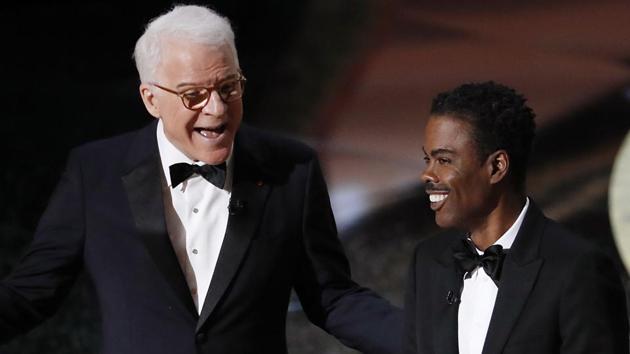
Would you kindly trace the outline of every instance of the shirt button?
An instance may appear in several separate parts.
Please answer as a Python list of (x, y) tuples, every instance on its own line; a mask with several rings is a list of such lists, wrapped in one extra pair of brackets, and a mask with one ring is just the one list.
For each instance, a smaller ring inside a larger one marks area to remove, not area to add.
[(198, 250), (197, 249), (193, 249), (192, 252), (194, 254), (198, 254)]
[(199, 210), (197, 208), (193, 208), (193, 213), (198, 213)]

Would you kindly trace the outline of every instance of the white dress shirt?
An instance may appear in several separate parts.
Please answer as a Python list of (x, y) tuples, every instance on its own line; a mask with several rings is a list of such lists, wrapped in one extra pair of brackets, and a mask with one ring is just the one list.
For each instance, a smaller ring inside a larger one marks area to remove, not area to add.
[(167, 231), (191, 292), (196, 308), (200, 314), (213, 275), (226, 230), (229, 215), (228, 208), (231, 194), (232, 176), (232, 153), (228, 159), (226, 169), (226, 180), (224, 189), (218, 188), (199, 175), (194, 174), (175, 188), (171, 188), (169, 165), (182, 162), (201, 165), (204, 163), (193, 161), (175, 147), (167, 138), (164, 133), (162, 121), (160, 120), (157, 127), (157, 138), (160, 157), (164, 173), (163, 191)]
[[(498, 290), (497, 286), (481, 267), (479, 267), (470, 272), (470, 277), (464, 276), (464, 283), (458, 313), (458, 345), (460, 354), (481, 354), (492, 314)], [(520, 228), (529, 205), (528, 197), (524, 206), (516, 220), (512, 225), (494, 244), (499, 244), (505, 249), (509, 249), (512, 245)], [(483, 252), (477, 249), (477, 251), (481, 256)]]

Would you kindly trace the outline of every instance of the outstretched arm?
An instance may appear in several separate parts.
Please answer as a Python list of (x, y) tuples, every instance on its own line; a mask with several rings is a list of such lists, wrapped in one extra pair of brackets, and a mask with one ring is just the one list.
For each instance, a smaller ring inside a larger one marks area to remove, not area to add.
[(369, 354), (384, 353), (391, 354), (400, 352), (403, 319), (401, 310), (394, 306), (371, 290), (360, 286), (351, 280), (349, 264), (338, 238), (334, 219), (331, 209), (327, 190), (318, 161), (314, 158), (310, 165), (304, 200), (303, 223), (302, 229), (303, 251), (296, 289), (307, 315), (311, 321), (335, 336), (346, 345)]

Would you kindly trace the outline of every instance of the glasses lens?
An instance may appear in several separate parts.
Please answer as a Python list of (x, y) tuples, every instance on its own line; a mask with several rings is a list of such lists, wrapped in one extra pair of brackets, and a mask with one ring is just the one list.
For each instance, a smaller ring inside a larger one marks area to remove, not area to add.
[(210, 96), (210, 94), (208, 90), (204, 88), (197, 88), (184, 91), (181, 96), (185, 106), (193, 110), (203, 108), (206, 104)]
[(217, 91), (222, 99), (226, 102), (232, 101), (237, 99), (241, 97), (243, 92), (243, 88), (240, 80), (234, 79), (236, 80), (231, 80), (224, 82), (218, 86)]

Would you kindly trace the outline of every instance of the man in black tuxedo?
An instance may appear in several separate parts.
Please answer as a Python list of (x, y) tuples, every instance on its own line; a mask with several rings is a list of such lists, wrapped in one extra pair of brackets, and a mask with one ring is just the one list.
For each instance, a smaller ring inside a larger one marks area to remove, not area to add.
[(523, 97), (510, 88), (490, 82), (476, 84), (467, 84), (435, 97), (425, 131), (424, 150), (426, 166), (422, 176), (438, 226), (461, 231), (431, 238), (417, 246), (412, 264), (406, 298), (406, 312), (404, 349), (406, 353), (440, 354), (595, 353), (628, 353), (629, 345), (625, 297), (620, 278), (611, 261), (593, 245), (587, 243), (545, 216), (525, 192), (526, 166), (534, 133), (534, 114)]
[(0, 340), (6, 340), (29, 329), (52, 314), (68, 292), (78, 274), (85, 269), (93, 280), (102, 317), (102, 352), (115, 354), (134, 353), (286, 353), (285, 320), (291, 289), (295, 289), (310, 320), (350, 346), (367, 353), (399, 353), (403, 313), (369, 290), (351, 281), (348, 263), (337, 236), (326, 187), (315, 153), (301, 144), (240, 125), (245, 78), (239, 67), (232, 29), (228, 21), (204, 6), (179, 6), (152, 21), (137, 43), (134, 55), (141, 80), (140, 93), (147, 110), (157, 120), (140, 130), (82, 146), (71, 153), (66, 170), (38, 226), (32, 245), (14, 271), (0, 286)]

